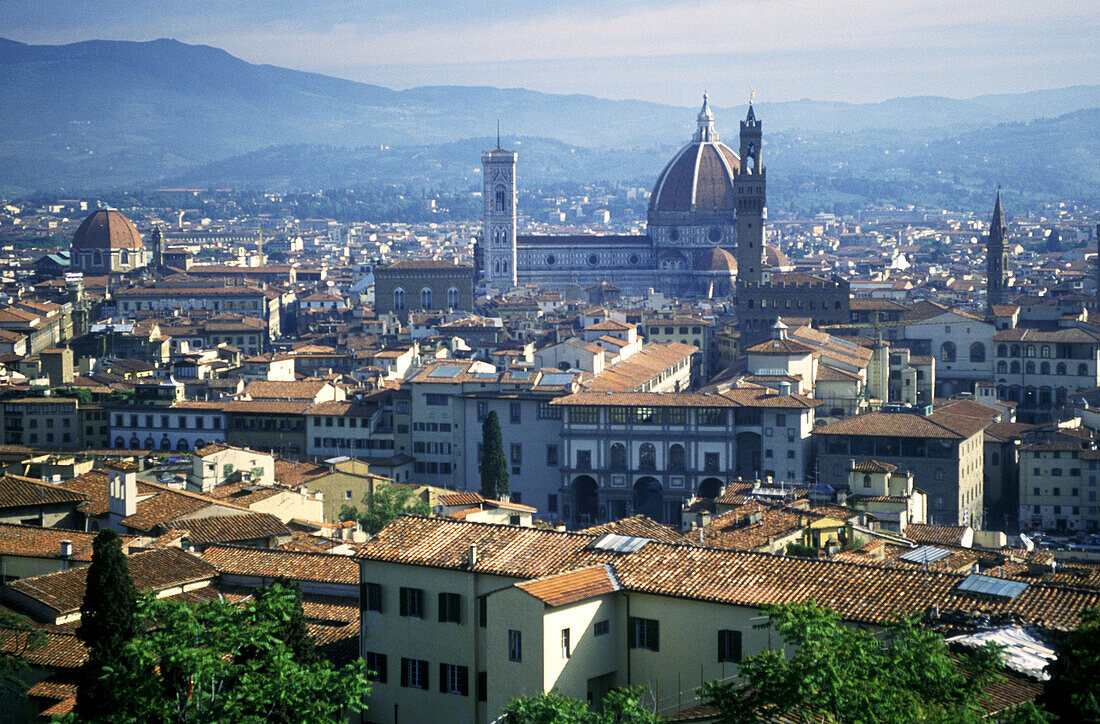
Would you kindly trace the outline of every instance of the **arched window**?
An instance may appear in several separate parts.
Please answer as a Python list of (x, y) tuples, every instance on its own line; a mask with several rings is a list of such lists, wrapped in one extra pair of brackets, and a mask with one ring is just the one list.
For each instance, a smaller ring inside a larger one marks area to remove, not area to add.
[(152, 437), (147, 437), (144, 442), (144, 448), (148, 450), (155, 450), (156, 446), (155, 442)]
[(863, 488), (871, 488), (872, 478), (868, 473), (863, 476)]
[(610, 448), (610, 466), (612, 470), (623, 470), (627, 469), (627, 456), (625, 446), (621, 443), (613, 443)]
[(449, 308), (454, 309), (459, 307), (459, 289), (452, 287), (447, 290), (447, 304)]
[(1011, 362), (1010, 371), (1011, 373), (1015, 374), (1020, 372), (1020, 363), (1018, 360), (1014, 360)]
[(171, 443), (168, 437), (166, 435), (161, 441), (161, 449), (165, 451), (171, 451)]
[(1004, 360), (1000, 360), (997, 364), (997, 373), (1002, 374), (1006, 373), (1007, 369), (1007, 365)]
[(205, 441), (200, 438), (195, 440), (195, 449), (198, 450), (205, 446)]
[(1040, 364), (1040, 373), (1044, 375), (1050, 374), (1051, 367), (1049, 362), (1045, 361)]
[(643, 443), (639, 449), (639, 469), (646, 471), (652, 471), (656, 470), (656, 449), (654, 445), (650, 443)]
[(1060, 376), (1065, 376), (1067, 373), (1067, 365), (1063, 362), (1058, 362), (1056, 368), (1056, 374)]
[(406, 307), (406, 293), (404, 289), (400, 287), (394, 288), (393, 297), (393, 310), (404, 310)]
[(178, 442), (176, 447), (177, 451), (188, 451), (188, 444), (186, 438), (181, 438)]
[(1007, 346), (1004, 344), (999, 344), (997, 350), (997, 354), (999, 357), (1003, 357), (1007, 356)]
[(504, 185), (498, 185), (495, 190), (494, 200), (495, 210), (497, 212), (504, 212), (506, 209), (506, 191)]
[(1016, 357), (1020, 357), (1020, 346), (1017, 344), (1013, 344), (1011, 347), (1011, 356)]
[(102, 267), (103, 263), (102, 253), (98, 250), (93, 252), (93, 265), (96, 267)]
[(956, 358), (956, 346), (954, 342), (950, 341), (945, 341), (941, 347), (941, 358), (943, 362), (955, 362)]
[(1034, 345), (1027, 345), (1026, 350), (1025, 357), (1035, 357), (1035, 349)]
[(1086, 376), (1089, 374), (1088, 365), (1085, 363), (1079, 363), (1077, 374), (1080, 376)]
[(1040, 349), (1040, 356), (1044, 358), (1049, 358), (1051, 355), (1051, 350), (1049, 345), (1043, 345)]
[(130, 445), (128, 446), (132, 449), (140, 449), (140, 441), (135, 434), (130, 440)]
[(970, 361), (976, 363), (985, 362), (986, 354), (984, 344), (980, 342), (973, 342), (970, 347)]
[(120, 436), (115, 438), (115, 449), (124, 449), (126, 446), (125, 441), (123, 437)]
[(685, 468), (685, 456), (684, 447), (679, 444), (673, 444), (669, 450), (669, 470), (675, 472), (683, 472)]
[(1026, 374), (1035, 374), (1035, 363), (1032, 361), (1027, 361), (1025, 368)]
[(427, 287), (421, 289), (420, 294), (420, 307), (423, 309), (433, 309), (433, 294), (431, 289)]
[(129, 252), (124, 249), (120, 251), (120, 264), (124, 266), (129, 265), (130, 261), (129, 256)]

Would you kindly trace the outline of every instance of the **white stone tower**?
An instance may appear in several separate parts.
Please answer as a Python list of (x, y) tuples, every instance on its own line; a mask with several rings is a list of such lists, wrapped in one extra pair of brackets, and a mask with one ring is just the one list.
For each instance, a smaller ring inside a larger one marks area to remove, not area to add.
[(498, 134), (496, 149), (482, 153), (484, 218), (481, 242), (482, 246), (481, 263), (483, 279), (502, 292), (517, 285), (517, 264), (516, 227), (517, 223), (515, 174), (517, 153), (501, 148)]

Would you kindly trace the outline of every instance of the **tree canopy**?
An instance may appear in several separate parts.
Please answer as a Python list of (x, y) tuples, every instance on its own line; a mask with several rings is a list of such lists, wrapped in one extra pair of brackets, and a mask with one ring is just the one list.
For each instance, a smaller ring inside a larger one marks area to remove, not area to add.
[(394, 485), (383, 485), (375, 488), (374, 492), (366, 494), (360, 503), (364, 506), (362, 512), (355, 506), (343, 506), (339, 514), (340, 520), (357, 520), (367, 533), (375, 535), (391, 521), (401, 515), (431, 515), (431, 507), (416, 495), (412, 488)]
[(508, 464), (504, 449), (500, 423), (496, 411), (490, 411), (482, 426), (482, 457), (480, 465), (481, 493), (485, 498), (497, 500), (510, 495)]
[(1056, 660), (1047, 666), (1047, 672), (1051, 678), (1041, 699), (1046, 708), (1062, 722), (1093, 724), (1100, 722), (1100, 606), (1082, 612), (1080, 627), (1067, 635), (1058, 648)]
[(917, 627), (915, 619), (898, 617), (879, 634), (841, 624), (837, 613), (812, 603), (765, 607), (769, 623), (792, 653), (788, 658), (782, 650), (767, 650), (747, 658), (738, 665), (744, 687), (730, 682), (712, 682), (703, 686), (704, 697), (722, 712), (725, 722), (756, 722), (770, 713), (785, 715), (806, 722), (858, 722), (892, 724), (919, 722), (982, 722), (982, 688), (999, 677), (1000, 651), (993, 645), (965, 652), (949, 652), (941, 635)]
[[(143, 630), (123, 647), (122, 656), (133, 663), (127, 667), (104, 666), (102, 684), (115, 690), (123, 708), (109, 719), (121, 722), (217, 723), (254, 722), (344, 722), (349, 711), (361, 711), (370, 689), (361, 660), (336, 670), (328, 661), (301, 661), (284, 639), (286, 622), (293, 617), (298, 597), (293, 590), (276, 583), (268, 591), (241, 604), (214, 601), (195, 606), (147, 596), (141, 599), (138, 608)], [(94, 719), (75, 713), (65, 720), (70, 724)]]
[(515, 698), (510, 701), (504, 712), (507, 724), (659, 724), (664, 720), (651, 711), (645, 700), (647, 692), (643, 687), (630, 687), (611, 690), (602, 700), (600, 712), (591, 712), (585, 702), (561, 695), (557, 690), (532, 696)]
[(137, 619), (138, 597), (121, 545), (121, 539), (115, 531), (108, 529), (98, 533), (93, 541), (93, 553), (86, 580), (86, 591), (81, 607), (81, 622), (76, 632), (88, 649), (88, 658), (81, 672), (77, 696), (77, 709), (88, 721), (106, 718), (121, 710), (123, 703), (119, 692), (104, 683), (104, 672), (112, 667), (116, 669), (126, 665), (128, 659), (124, 658), (124, 649), (138, 632), (139, 624)]

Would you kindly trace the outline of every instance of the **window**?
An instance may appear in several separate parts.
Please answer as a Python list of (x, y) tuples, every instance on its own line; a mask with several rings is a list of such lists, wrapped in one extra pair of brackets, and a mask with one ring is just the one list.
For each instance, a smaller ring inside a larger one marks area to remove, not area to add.
[(554, 444), (548, 444), (546, 447), (546, 467), (557, 467), (559, 463), (558, 445)]
[(594, 424), (598, 422), (598, 408), (594, 406), (578, 406), (570, 408), (570, 422), (576, 424)]
[(587, 450), (579, 450), (577, 453), (577, 464), (576, 466), (578, 470), (591, 470), (592, 465), (591, 462), (591, 451)]
[(522, 662), (522, 643), (521, 632), (517, 630), (508, 630), (508, 660), (511, 662)]
[(719, 452), (706, 452), (704, 455), (704, 468), (705, 472), (719, 472)]
[(562, 407), (558, 406), (552, 406), (548, 401), (541, 401), (538, 403), (537, 414), (537, 419), (561, 419), (562, 415)]
[(639, 449), (639, 469), (645, 471), (656, 471), (656, 449), (654, 445), (650, 443), (643, 443)]
[(677, 472), (683, 472), (685, 468), (685, 454), (684, 447), (679, 444), (673, 444), (669, 450), (669, 462), (668, 467), (670, 471)]
[(562, 658), (567, 659), (571, 656), (570, 640), (570, 628), (565, 628), (561, 630), (561, 654)]
[(421, 289), (420, 294), (420, 307), (423, 309), (433, 309), (433, 291), (429, 288), (426, 287)]
[(393, 309), (398, 311), (406, 309), (406, 293), (404, 289), (400, 287), (394, 288), (393, 297)]
[(448, 396), (443, 394), (433, 393), (427, 393), (425, 396), (425, 404), (429, 406), (446, 406), (448, 403)]
[(457, 665), (440, 663), (440, 692), (448, 694), (458, 694), (464, 696), (468, 696), (468, 671), (467, 667)]
[(512, 401), (510, 404), (510, 423), (520, 424), (522, 420), (522, 407), (520, 401)]
[(609, 620), (603, 620), (601, 621), (597, 621), (594, 625), (594, 636), (601, 636), (609, 634)]
[(424, 618), (424, 593), (422, 589), (414, 588), (400, 587), (400, 616)]
[(718, 663), (729, 662), (736, 663), (741, 661), (742, 651), (742, 632), (735, 630), (718, 630)]
[(488, 405), (488, 401), (477, 401), (477, 418), (478, 422), (484, 422), (488, 416), (489, 412)]
[(424, 690), (428, 690), (428, 661), (421, 660), (402, 658), (401, 685), (403, 687), (420, 689)]
[(381, 654), (374, 652), (366, 652), (366, 666), (368, 670), (368, 680), (380, 683), (386, 683), (387, 677), (387, 658), (385, 654)]
[(522, 443), (512, 443), (510, 446), (510, 458), (513, 465), (517, 466), (522, 464)]
[(453, 593), (440, 593), (438, 596), (438, 618), (439, 622), (450, 622), (461, 624), (461, 595)]
[(659, 622), (656, 620), (633, 617), (629, 617), (629, 648), (647, 649), (653, 651), (659, 651)]
[(459, 290), (454, 287), (450, 287), (447, 292), (447, 307), (453, 309), (459, 307)]
[(621, 443), (613, 443), (610, 448), (610, 466), (612, 470), (625, 470), (627, 467), (627, 458), (625, 445)]
[(367, 611), (371, 611), (382, 612), (382, 586), (377, 583), (365, 582), (361, 584), (361, 609)]

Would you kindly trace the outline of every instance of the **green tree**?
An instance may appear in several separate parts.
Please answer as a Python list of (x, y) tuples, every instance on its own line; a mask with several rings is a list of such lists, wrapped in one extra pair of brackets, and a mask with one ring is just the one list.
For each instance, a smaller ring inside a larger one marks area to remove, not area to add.
[[(292, 616), (296, 598), (294, 592), (278, 584), (263, 596), (241, 604), (213, 601), (197, 606), (147, 596), (140, 600), (139, 610), (144, 624), (142, 632), (126, 644), (121, 655), (134, 663), (127, 667), (104, 667), (102, 683), (115, 691), (125, 706), (109, 720), (117, 722), (164, 722), (172, 724), (254, 722), (344, 722), (350, 712), (362, 711), (370, 689), (361, 660), (336, 670), (328, 661), (302, 663), (280, 637), (286, 619)], [(64, 721), (73, 724), (90, 720), (77, 712)]]
[(1100, 721), (1100, 607), (1095, 607), (1081, 613), (1081, 625), (1074, 631), (1068, 634), (1057, 649), (1057, 659), (1049, 664), (1046, 670), (1051, 677), (1040, 700), (1060, 722), (1095, 724)]
[(81, 621), (76, 632), (88, 649), (88, 658), (81, 671), (76, 706), (82, 717), (90, 721), (109, 719), (122, 709), (123, 700), (118, 691), (104, 684), (104, 672), (111, 667), (120, 668), (127, 664), (123, 651), (139, 630), (137, 615), (138, 595), (128, 569), (126, 558), (121, 548), (121, 539), (115, 531), (107, 529), (97, 534), (93, 542), (93, 553), (86, 580), (86, 591), (81, 607)]
[(302, 604), (301, 585), (281, 575), (270, 584), (259, 589), (255, 597), (260, 607), (282, 606), (281, 598), (289, 596), (291, 600), (289, 615), (278, 619), (275, 634), (290, 652), (294, 661), (303, 664), (316, 664), (319, 659), (316, 649), (316, 645), (309, 633)]
[(375, 535), (391, 521), (400, 515), (431, 515), (431, 508), (427, 503), (418, 497), (410, 487), (391, 485), (376, 486), (373, 493), (366, 494), (361, 502), (365, 509), (361, 512), (354, 506), (343, 506), (339, 514), (340, 520), (357, 520), (367, 533)]
[(711, 682), (703, 686), (704, 697), (722, 712), (725, 722), (758, 722), (762, 716), (784, 715), (802, 721), (907, 723), (912, 722), (982, 722), (982, 687), (999, 677), (1000, 652), (993, 646), (950, 655), (941, 635), (918, 628), (915, 619), (898, 617), (879, 634), (842, 625), (837, 614), (812, 602), (765, 607), (769, 622), (793, 653), (788, 659), (782, 650), (769, 650), (745, 659), (738, 667), (746, 686), (726, 682)]
[(22, 676), (29, 668), (26, 656), (46, 644), (46, 634), (40, 630), (26, 617), (8, 610), (0, 609), (0, 689), (22, 693), (28, 684)]
[(486, 498), (497, 500), (510, 494), (509, 482), (508, 463), (505, 453), (499, 419), (495, 411), (491, 411), (483, 422), (482, 431), (482, 459), (480, 464), (481, 494)]
[(507, 724), (659, 724), (665, 720), (652, 712), (644, 701), (647, 693), (643, 687), (627, 687), (612, 690), (603, 698), (600, 712), (590, 711), (585, 702), (561, 695), (557, 690), (532, 696), (511, 699), (504, 711)]

